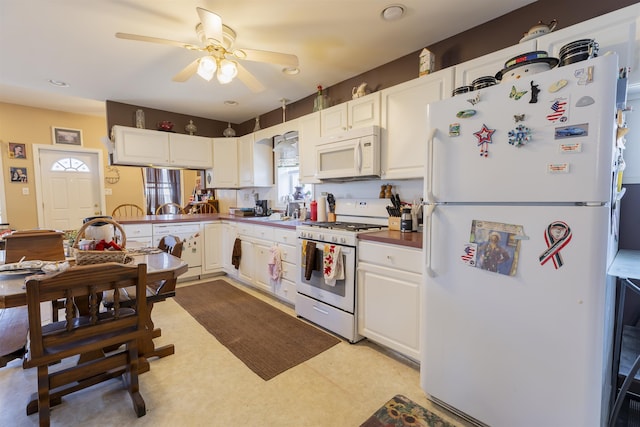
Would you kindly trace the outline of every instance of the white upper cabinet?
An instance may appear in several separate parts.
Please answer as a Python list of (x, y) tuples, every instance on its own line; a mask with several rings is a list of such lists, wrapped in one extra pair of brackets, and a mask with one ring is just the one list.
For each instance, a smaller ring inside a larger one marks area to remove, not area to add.
[(453, 88), (454, 68), (452, 67), (421, 77), (420, 77), (381, 91), (382, 108), (381, 131), (381, 157), (382, 179), (424, 178), (425, 150), (427, 139), (426, 110), (427, 104), (450, 97)]
[(380, 125), (380, 92), (373, 93), (320, 111), (321, 123), (321, 136), (334, 135), (339, 134), (351, 129), (367, 126)]
[(238, 177), (238, 138), (213, 138), (213, 182), (212, 187), (221, 188), (237, 188), (239, 184)]
[(537, 43), (537, 50), (545, 50), (552, 56), (558, 58), (560, 49), (567, 44), (582, 39), (593, 39), (599, 44), (599, 57), (610, 51), (618, 53), (620, 68), (630, 67), (632, 71), (629, 76), (629, 84), (640, 82), (639, 62), (640, 34), (640, 4), (635, 4), (595, 18), (550, 33), (535, 39)]
[(121, 126), (113, 126), (113, 136), (115, 144), (115, 149), (113, 155), (114, 164), (149, 166), (162, 166), (191, 169), (204, 169), (212, 167), (212, 139), (204, 137), (170, 133), (166, 132)]
[(121, 126), (115, 125), (112, 130), (115, 146), (113, 157), (114, 164), (127, 165), (153, 166), (158, 165), (170, 166), (169, 134), (165, 132)]
[(177, 167), (185, 167), (193, 169), (206, 169), (213, 167), (212, 158), (212, 151), (213, 149), (212, 138), (180, 134), (169, 134), (169, 143), (171, 164)]
[(317, 168), (316, 161), (316, 148), (320, 135), (320, 112), (315, 112), (298, 118), (299, 139), (298, 143), (299, 165), (299, 181), (306, 184), (320, 182), (316, 177)]
[(500, 50), (462, 63), (455, 66), (455, 79), (454, 83), (455, 87), (470, 86), (475, 79), (486, 76), (495, 76), (497, 72), (503, 69), (505, 62), (514, 57), (527, 52), (531, 52), (536, 50), (536, 40), (530, 40), (523, 43)]
[(254, 134), (249, 134), (238, 138), (239, 183), (239, 187), (264, 187), (273, 185), (273, 161), (274, 157), (272, 139), (270, 138), (265, 138), (255, 141)]

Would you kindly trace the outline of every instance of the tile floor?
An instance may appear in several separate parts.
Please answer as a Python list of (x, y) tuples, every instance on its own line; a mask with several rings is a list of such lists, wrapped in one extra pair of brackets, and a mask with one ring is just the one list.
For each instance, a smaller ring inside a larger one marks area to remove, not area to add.
[[(354, 345), (344, 341), (315, 357), (267, 381), (262, 380), (226, 349), (172, 299), (154, 306), (154, 321), (164, 334), (158, 340), (158, 344), (175, 343), (176, 354), (165, 358), (151, 360), (151, 371), (140, 376), (141, 391), (146, 403), (147, 415), (136, 419), (128, 394), (122, 389), (120, 380), (113, 380), (68, 396), (51, 412), (52, 426), (252, 426), (357, 427), (390, 398), (397, 394), (402, 394), (460, 426), (467, 424), (449, 417), (427, 400), (419, 385), (419, 369), (416, 364), (365, 340)], [(0, 369), (0, 426), (38, 426), (38, 414), (26, 416), (25, 404), (36, 387), (36, 369), (23, 370), (19, 359)], [(292, 308), (250, 288), (234, 284), (294, 316)], [(187, 282), (177, 286), (186, 286), (199, 282)]]

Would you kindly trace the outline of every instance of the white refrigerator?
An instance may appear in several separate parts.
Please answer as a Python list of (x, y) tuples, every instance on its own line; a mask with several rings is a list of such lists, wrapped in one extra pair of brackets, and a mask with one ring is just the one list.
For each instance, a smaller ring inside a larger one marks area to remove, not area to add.
[(431, 399), (481, 423), (495, 427), (556, 426), (595, 426), (604, 425), (610, 398), (612, 335), (615, 282), (606, 273), (617, 249), (616, 171), (621, 150), (616, 147), (616, 93), (618, 72), (617, 55), (609, 55), (560, 67), (457, 96), (428, 106), (428, 125), (432, 136), (428, 142), (425, 184), (425, 280), (422, 301), (422, 339), (421, 386)]

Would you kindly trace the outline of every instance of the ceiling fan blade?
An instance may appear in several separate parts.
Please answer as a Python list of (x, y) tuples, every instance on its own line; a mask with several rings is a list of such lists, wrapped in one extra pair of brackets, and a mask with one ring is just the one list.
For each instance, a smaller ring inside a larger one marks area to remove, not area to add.
[[(297, 67), (299, 64), (298, 59), (296, 55), (274, 52), (250, 49), (245, 49), (243, 48), (233, 53), (240, 59), (278, 64), (293, 67)], [(243, 58), (242, 51), (246, 55)]]
[(198, 46), (193, 45), (188, 43), (165, 39), (145, 36), (138, 35), (118, 32), (114, 35), (118, 38), (139, 41), (149, 42), (163, 44), (171, 45), (184, 48), (191, 50), (204, 50)]
[(192, 62), (188, 65), (172, 78), (173, 81), (178, 82), (185, 82), (190, 78), (197, 72), (200, 58), (198, 58)]
[(223, 36), (222, 24), (222, 20), (220, 16), (212, 12), (202, 8), (198, 7), (196, 9), (203, 27), (207, 39), (213, 40), (215, 44), (222, 45), (224, 41)]
[(237, 76), (239, 80), (241, 80), (252, 92), (256, 93), (264, 91), (265, 87), (258, 81), (256, 77), (240, 64), (237, 64), (238, 74)]

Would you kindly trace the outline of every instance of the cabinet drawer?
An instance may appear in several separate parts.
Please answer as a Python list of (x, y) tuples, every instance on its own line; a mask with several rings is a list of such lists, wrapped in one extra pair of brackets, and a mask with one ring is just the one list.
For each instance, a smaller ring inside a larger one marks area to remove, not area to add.
[(253, 236), (253, 232), (254, 226), (250, 224), (241, 222), (237, 222), (237, 231), (238, 235), (243, 236)]
[(281, 257), (283, 262), (287, 262), (295, 264), (296, 262), (297, 256), (297, 249), (296, 247), (291, 245), (279, 244), (279, 246), (281, 250)]
[(253, 232), (253, 237), (264, 240), (269, 241), (273, 241), (274, 233), (273, 228), (269, 226), (262, 226), (258, 225), (258, 226), (254, 225)]
[(122, 224), (125, 231), (127, 239), (145, 236), (152, 237), (152, 224)]
[(284, 230), (280, 228), (276, 228), (278, 229), (274, 229), (274, 242), (282, 243), (295, 246), (297, 243), (296, 230)]
[(282, 265), (282, 278), (290, 281), (294, 283), (296, 282), (296, 265), (292, 263), (287, 262), (283, 262)]
[(275, 293), (278, 297), (287, 302), (291, 304), (295, 304), (296, 298), (296, 288), (295, 283), (287, 280), (282, 279), (275, 287)]
[(360, 242), (358, 248), (358, 260), (364, 262), (368, 262), (373, 264), (417, 273), (421, 274), (423, 270), (423, 262), (422, 251), (417, 249), (401, 247), (394, 245), (390, 245), (365, 242)]

